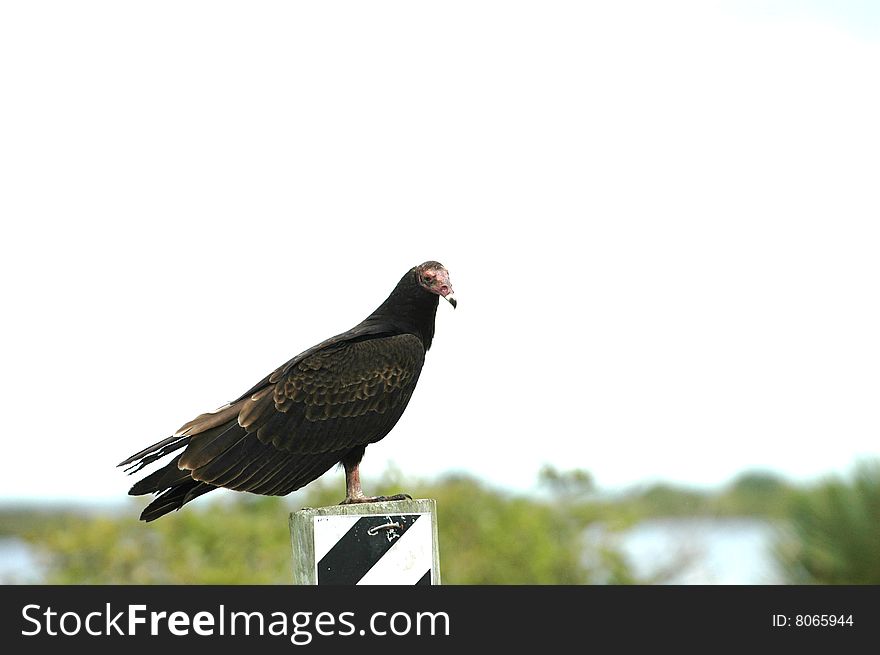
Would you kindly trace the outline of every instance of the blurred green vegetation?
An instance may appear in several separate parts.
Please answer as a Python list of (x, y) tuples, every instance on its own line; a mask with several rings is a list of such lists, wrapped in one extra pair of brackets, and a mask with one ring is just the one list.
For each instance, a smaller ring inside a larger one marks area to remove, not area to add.
[[(215, 502), (198, 502), (147, 525), (136, 519), (144, 502), (132, 501), (126, 510), (94, 514), (71, 511), (0, 511), (4, 533), (26, 539), (40, 553), (47, 583), (70, 584), (162, 584), (285, 584), (291, 582), (291, 551), (287, 520), (289, 512), (300, 507), (334, 505), (341, 497), (341, 485), (318, 481), (290, 498), (264, 497), (247, 494), (229, 494)], [(441, 571), (445, 583), (582, 584), (592, 582), (594, 571), (585, 564), (582, 522), (566, 513), (565, 504), (548, 497), (534, 498), (502, 492), (468, 476), (450, 476), (431, 482), (403, 480), (393, 468), (377, 483), (367, 483), (387, 493), (418, 490), (418, 496), (437, 499), (441, 545)], [(607, 560), (613, 573), (602, 572), (603, 579), (630, 580), (623, 564), (611, 554), (599, 553), (599, 564)]]
[(812, 488), (795, 493), (792, 499), (786, 532), (777, 546), (777, 557), (788, 581), (798, 584), (880, 584), (880, 462), (864, 462), (856, 468), (851, 480), (830, 479)]
[[(755, 471), (742, 474), (720, 489), (708, 490), (655, 483), (612, 494), (598, 492), (591, 475), (583, 470), (560, 471), (546, 466), (541, 472), (534, 494), (507, 493), (466, 475), (450, 475), (431, 481), (405, 479), (393, 468), (367, 486), (387, 494), (406, 492), (437, 499), (443, 581), (447, 584), (622, 584), (662, 582), (662, 575), (639, 580), (613, 537), (615, 533), (650, 518), (749, 517), (770, 521), (780, 531), (775, 553), (788, 583), (880, 583), (880, 462), (860, 465), (850, 480), (836, 479), (798, 487), (769, 472)], [(0, 536), (27, 540), (39, 557), (44, 582), (66, 584), (154, 584), (288, 584), (291, 579), (291, 553), (287, 519), (289, 512), (305, 506), (327, 506), (340, 501), (341, 480), (322, 480), (286, 498), (227, 493), (214, 501), (197, 502), (147, 525), (136, 519), (145, 502), (137, 498), (120, 509), (0, 507)]]

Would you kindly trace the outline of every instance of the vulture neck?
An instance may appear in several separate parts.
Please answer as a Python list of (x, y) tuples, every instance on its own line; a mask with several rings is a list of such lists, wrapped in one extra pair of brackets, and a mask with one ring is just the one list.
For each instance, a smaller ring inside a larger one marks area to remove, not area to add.
[(436, 309), (440, 297), (423, 289), (418, 283), (414, 272), (410, 271), (401, 280), (389, 296), (363, 323), (377, 325), (399, 334), (409, 333), (419, 337), (422, 341), (426, 351), (430, 348), (434, 334)]

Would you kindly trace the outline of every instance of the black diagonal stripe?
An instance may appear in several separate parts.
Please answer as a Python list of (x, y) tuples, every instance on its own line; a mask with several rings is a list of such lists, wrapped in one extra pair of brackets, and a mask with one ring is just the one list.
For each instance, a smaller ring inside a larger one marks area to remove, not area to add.
[[(317, 564), (317, 585), (352, 585), (357, 583), (415, 522), (419, 518), (419, 514), (400, 515), (366, 516), (359, 519), (339, 540)], [(379, 528), (374, 535), (367, 534), (368, 530), (389, 524), (398, 523), (400, 527), (389, 530)]]
[(429, 569), (415, 585), (431, 585), (432, 583), (431, 570)]

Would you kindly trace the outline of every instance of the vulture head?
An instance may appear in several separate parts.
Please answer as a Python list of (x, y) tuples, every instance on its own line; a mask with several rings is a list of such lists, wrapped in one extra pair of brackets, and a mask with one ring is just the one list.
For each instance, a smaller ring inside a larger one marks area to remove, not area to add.
[(457, 301), (454, 297), (448, 271), (443, 265), (435, 261), (428, 261), (416, 267), (416, 274), (418, 282), (424, 289), (445, 299), (451, 304), (454, 309), (457, 305)]

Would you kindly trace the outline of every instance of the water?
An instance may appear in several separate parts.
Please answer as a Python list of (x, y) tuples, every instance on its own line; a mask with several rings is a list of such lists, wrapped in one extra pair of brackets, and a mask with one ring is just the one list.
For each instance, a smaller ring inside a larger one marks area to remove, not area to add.
[(0, 538), (0, 584), (37, 584), (42, 581), (41, 568), (33, 548), (25, 541), (15, 538)]
[(681, 519), (654, 519), (641, 522), (629, 530), (619, 533), (610, 533), (601, 528), (592, 529), (587, 536), (618, 548), (625, 554), (634, 574), (640, 579), (665, 584), (783, 584), (784, 580), (773, 558), (771, 549), (776, 537), (776, 528), (767, 521), (747, 518), (711, 519), (701, 518)]

